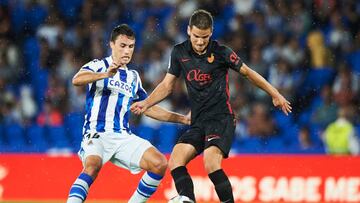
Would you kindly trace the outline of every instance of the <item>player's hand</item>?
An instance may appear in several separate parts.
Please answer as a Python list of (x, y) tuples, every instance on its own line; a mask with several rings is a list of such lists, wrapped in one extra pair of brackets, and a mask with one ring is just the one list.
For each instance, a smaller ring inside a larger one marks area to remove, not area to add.
[(148, 109), (148, 104), (147, 106), (146, 100), (144, 100), (142, 101), (133, 103), (130, 108), (130, 109), (134, 114), (139, 115), (143, 113)]
[(113, 77), (117, 72), (120, 67), (120, 65), (118, 63), (114, 62), (108, 67), (107, 71), (108, 77)]
[(280, 109), (285, 113), (283, 114), (289, 115), (287, 114), (291, 113), (292, 106), (291, 108), (290, 103), (290, 102), (285, 99), (279, 92), (277, 95), (273, 97), (272, 101), (274, 106), (279, 108)]
[(184, 117), (184, 119), (183, 124), (188, 125), (192, 124), (191, 123), (191, 111), (189, 111)]

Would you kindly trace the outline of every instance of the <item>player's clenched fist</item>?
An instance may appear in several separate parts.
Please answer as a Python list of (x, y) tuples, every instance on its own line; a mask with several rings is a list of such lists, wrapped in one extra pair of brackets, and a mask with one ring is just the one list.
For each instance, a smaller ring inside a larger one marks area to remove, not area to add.
[(134, 114), (139, 115), (145, 112), (148, 108), (147, 103), (146, 105), (145, 99), (144, 101), (136, 102), (131, 105), (130, 109)]
[(114, 62), (108, 67), (107, 72), (108, 76), (110, 77), (114, 76), (117, 72), (117, 71), (119, 68), (120, 66), (116, 63)]

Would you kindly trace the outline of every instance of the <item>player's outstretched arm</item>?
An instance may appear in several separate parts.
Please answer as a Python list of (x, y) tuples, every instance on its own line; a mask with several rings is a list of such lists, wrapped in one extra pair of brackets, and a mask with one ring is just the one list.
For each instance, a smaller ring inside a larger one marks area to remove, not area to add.
[(76, 73), (72, 80), (73, 85), (78, 86), (86, 85), (87, 84), (106, 78), (111, 77), (115, 75), (117, 71), (120, 66), (114, 63), (113, 63), (108, 67), (107, 72), (100, 73), (84, 70), (81, 69), (78, 73)]
[(158, 103), (168, 96), (172, 91), (177, 77), (171, 74), (167, 73), (164, 79), (163, 80), (154, 90), (148, 97), (148, 98), (144, 100), (139, 102), (135, 102), (135, 103), (131, 105), (130, 110), (134, 113), (138, 115), (143, 113), (149, 108)]
[(291, 111), (292, 107), (290, 106), (290, 102), (285, 99), (278, 91), (275, 87), (274, 87), (259, 74), (255, 71), (251, 69), (244, 63), (240, 69), (240, 73), (247, 77), (251, 82), (265, 91), (272, 97), (272, 99), (274, 106), (279, 108), (287, 115), (292, 112)]
[(187, 125), (190, 125), (191, 120), (190, 116), (186, 115), (186, 116), (181, 114), (170, 111), (167, 110), (157, 105), (155, 105), (145, 111), (144, 114), (147, 116), (160, 121), (171, 122), (175, 123), (179, 123)]

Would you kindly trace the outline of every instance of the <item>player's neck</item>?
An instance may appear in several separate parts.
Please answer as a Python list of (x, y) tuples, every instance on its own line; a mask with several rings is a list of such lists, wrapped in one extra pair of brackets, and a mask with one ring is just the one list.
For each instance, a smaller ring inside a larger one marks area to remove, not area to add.
[(120, 67), (122, 69), (127, 69), (127, 64), (121, 64)]
[(199, 55), (203, 55), (206, 54), (207, 50), (205, 49), (204, 51), (200, 52), (197, 51), (193, 49), (195, 53)]
[(196, 50), (192, 45), (192, 48), (193, 52), (200, 56), (205, 55), (207, 52), (209, 44), (204, 50), (200, 52)]

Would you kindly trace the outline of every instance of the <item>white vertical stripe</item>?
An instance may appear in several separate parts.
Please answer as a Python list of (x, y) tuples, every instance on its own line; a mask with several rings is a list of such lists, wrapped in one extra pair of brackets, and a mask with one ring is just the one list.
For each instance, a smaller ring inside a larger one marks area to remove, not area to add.
[(112, 92), (109, 98), (108, 104), (106, 112), (106, 118), (105, 116), (106, 121), (105, 126), (105, 131), (112, 131), (114, 127), (114, 122), (115, 108), (117, 104), (118, 94)]
[(135, 91), (134, 91), (136, 95), (137, 90), (138, 92), (139, 86), (141, 86), (141, 79), (138, 73), (136, 72), (138, 71), (132, 71), (133, 76), (133, 80), (137, 80), (135, 86)]
[[(89, 120), (90, 122), (90, 132), (94, 132), (96, 129), (98, 114), (99, 116), (100, 105), (105, 79), (96, 82), (96, 89), (93, 101), (93, 105), (91, 111), (91, 116)], [(114, 90), (109, 97), (108, 104), (105, 114), (105, 131), (113, 131), (114, 125), (114, 118), (118, 97), (120, 93)], [(126, 82), (131, 87), (135, 79), (137, 80), (133, 91), (135, 94), (138, 90), (138, 88), (141, 88), (141, 81), (139, 76), (137, 72), (129, 70), (130, 69), (125, 69), (127, 75)], [(131, 97), (136, 95), (129, 96), (127, 93), (123, 98), (121, 106), (120, 117), (119, 121), (120, 123), (120, 128), (123, 129), (126, 127), (123, 125), (125, 113), (129, 111), (128, 106)], [(105, 68), (102, 60), (90, 64), (91, 68), (97, 69), (102, 68), (101, 72), (106, 72), (106, 68)], [(117, 73), (112, 79), (120, 82), (119, 73)], [(105, 59), (111, 64), (112, 60), (111, 56)], [(89, 90), (92, 84), (89, 84)]]

